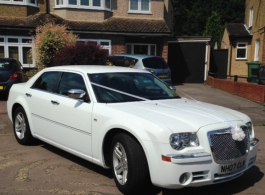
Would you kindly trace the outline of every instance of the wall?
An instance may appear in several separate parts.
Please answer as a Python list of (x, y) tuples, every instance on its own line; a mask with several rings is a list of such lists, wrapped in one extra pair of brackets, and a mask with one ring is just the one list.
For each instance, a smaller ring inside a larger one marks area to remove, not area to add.
[(262, 62), (263, 65), (265, 65), (265, 48), (264, 44), (265, 40), (264, 35), (265, 37), (265, 11), (264, 13), (265, 7), (265, 0), (246, 0), (245, 18), (245, 22), (248, 27), (249, 23), (249, 16), (250, 10), (253, 6), (253, 25), (249, 29), (253, 36), (252, 41), (252, 45), (250, 53), (251, 57), (249, 60), (249, 61), (253, 61), (254, 60), (255, 52), (255, 44), (256, 40), (260, 39), (260, 44), (259, 61)]
[[(164, 13), (167, 8), (171, 13), (172, 9), (170, 6), (166, 7), (165, 6), (164, 0), (155, 0), (151, 1), (151, 13), (146, 14), (136, 13), (129, 13), (129, 1), (127, 0), (118, 0), (112, 1), (112, 10), (110, 11), (99, 10), (87, 9), (63, 8), (55, 8), (55, 2), (54, 0), (50, 0), (50, 12), (59, 16), (65, 19), (79, 21), (94, 21), (101, 22), (113, 16), (120, 17), (140, 18), (153, 19), (164, 19)], [(171, 27), (173, 21), (165, 20), (170, 24), (169, 27)], [(172, 12), (171, 16), (174, 13)]]
[(42, 10), (43, 6), (42, 7), (40, 3), (39, 5), (40, 7), (41, 8), (37, 7), (22, 5), (16, 5), (0, 4), (0, 16), (3, 17), (16, 17), (27, 17), (31, 15), (33, 15), (41, 11), (45, 12), (45, 10)]
[(164, 16), (164, 9), (165, 3), (164, 5), (164, 0), (152, 0), (151, 3), (151, 12), (150, 14), (128, 13), (129, 9), (129, 1), (127, 0), (115, 0), (117, 1), (112, 1), (112, 6), (113, 16), (124, 17), (143, 18), (147, 18), (162, 19)]
[(229, 80), (219, 79), (208, 76), (207, 79), (206, 83), (211, 86), (218, 89), (228, 92), (232, 94), (237, 95), (244, 98), (255, 101), (260, 102), (265, 102), (265, 85), (260, 85), (253, 83), (236, 82)]
[[(248, 75), (248, 67), (246, 63), (246, 62), (253, 61), (252, 59), (251, 61), (252, 55), (251, 57), (252, 45), (251, 38), (235, 38), (234, 45), (233, 44), (231, 48), (231, 44), (229, 38), (229, 34), (226, 28), (223, 35), (221, 46), (221, 49), (228, 49), (228, 60), (227, 71), (227, 75), (236, 75), (244, 77), (247, 77)], [(236, 59), (237, 52), (236, 45), (237, 42), (247, 42), (248, 45), (247, 50), (247, 59)], [(232, 54), (230, 53), (231, 51), (232, 48)], [(230, 60), (230, 56), (231, 58), (231, 63)]]

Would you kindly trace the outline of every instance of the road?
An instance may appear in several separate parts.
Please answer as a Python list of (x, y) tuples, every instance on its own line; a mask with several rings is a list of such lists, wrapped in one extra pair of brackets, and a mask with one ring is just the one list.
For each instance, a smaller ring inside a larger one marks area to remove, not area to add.
[[(12, 125), (9, 120), (6, 113), (6, 101), (2, 99), (0, 102), (0, 195), (22, 195), (20, 194), (30, 195), (120, 195), (109, 170), (107, 170), (65, 152), (52, 146), (39, 141), (31, 146), (22, 146), (17, 143), (13, 134)], [(195, 188), (187, 188), (175, 190), (170, 190), (162, 189), (156, 194), (163, 195), (183, 194), (210, 195), (226, 195), (235, 194), (242, 195), (265, 194), (265, 180), (264, 176), (265, 168), (265, 125), (265, 106), (212, 88), (206, 85), (196, 84), (177, 85), (178, 93), (182, 96), (187, 94), (197, 100), (209, 102), (239, 110), (250, 115), (255, 125), (256, 138), (260, 139), (259, 151), (256, 165), (249, 170), (242, 176), (232, 181), (220, 184)], [(161, 177), (166, 177), (166, 175), (161, 175)]]

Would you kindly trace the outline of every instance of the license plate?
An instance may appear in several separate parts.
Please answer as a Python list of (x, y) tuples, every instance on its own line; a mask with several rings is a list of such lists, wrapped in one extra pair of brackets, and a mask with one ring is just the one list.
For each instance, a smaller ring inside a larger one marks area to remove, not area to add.
[(167, 78), (167, 75), (166, 74), (163, 74), (159, 75), (159, 78)]
[(3, 86), (0, 86), (0, 90), (3, 90)]
[(234, 163), (230, 164), (220, 165), (219, 170), (219, 174), (225, 174), (234, 172), (239, 170), (245, 168), (246, 164), (246, 161), (244, 160), (242, 161), (241, 161)]

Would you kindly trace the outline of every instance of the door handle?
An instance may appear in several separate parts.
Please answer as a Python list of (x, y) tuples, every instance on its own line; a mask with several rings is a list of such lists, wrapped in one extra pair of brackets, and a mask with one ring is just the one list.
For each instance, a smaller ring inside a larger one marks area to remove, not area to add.
[(59, 102), (55, 100), (51, 100), (51, 103), (57, 105), (59, 105)]
[(24, 94), (28, 97), (29, 97), (33, 96), (29, 93)]

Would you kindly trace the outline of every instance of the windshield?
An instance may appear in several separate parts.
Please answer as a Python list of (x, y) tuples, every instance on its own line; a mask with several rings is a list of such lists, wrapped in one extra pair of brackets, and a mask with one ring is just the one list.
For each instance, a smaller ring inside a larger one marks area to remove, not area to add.
[(157, 78), (151, 74), (147, 73), (101, 73), (97, 74), (88, 74), (90, 80), (98, 102), (105, 103), (113, 103), (122, 102), (139, 101), (151, 100), (172, 99), (180, 97), (165, 84)]
[(146, 68), (159, 69), (167, 69), (168, 67), (164, 59), (159, 57), (152, 57), (148, 58), (144, 58), (142, 61), (144, 65)]

